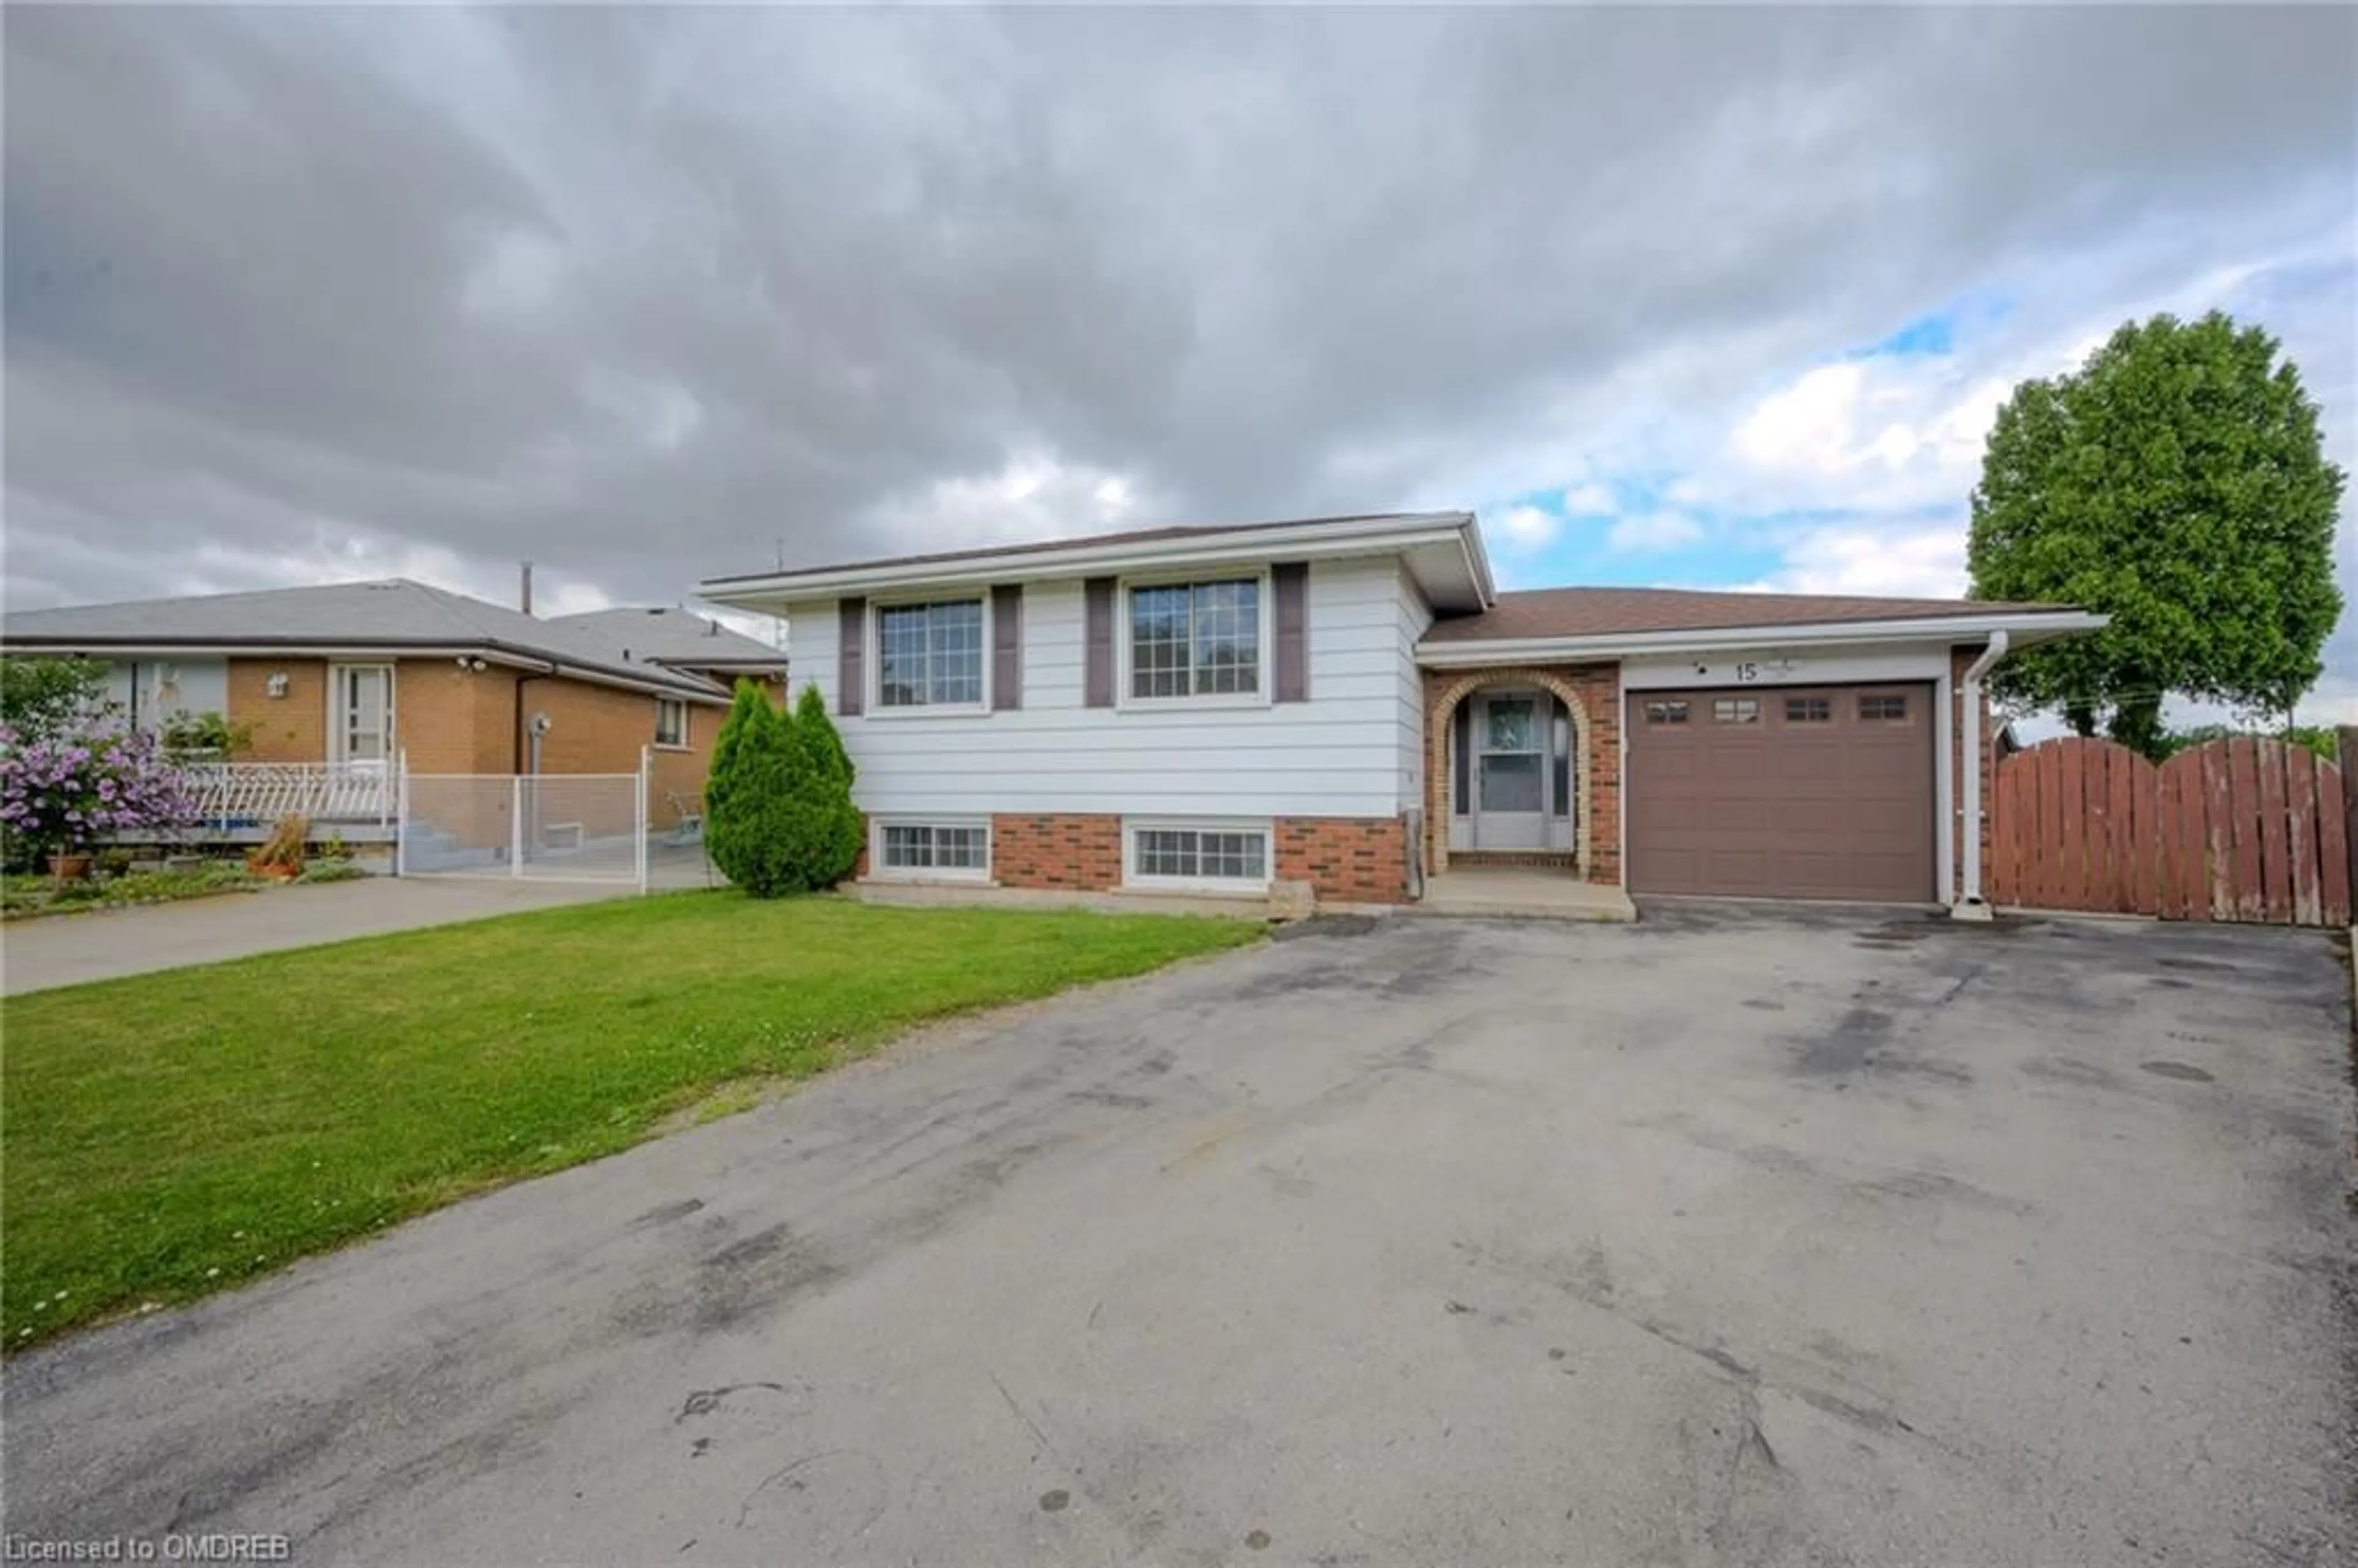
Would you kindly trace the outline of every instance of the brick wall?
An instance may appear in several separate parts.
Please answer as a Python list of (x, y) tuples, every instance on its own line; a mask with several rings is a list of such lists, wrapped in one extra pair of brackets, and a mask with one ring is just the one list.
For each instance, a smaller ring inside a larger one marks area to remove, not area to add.
[(1408, 900), (1406, 827), (1403, 818), (1279, 818), (1274, 827), (1277, 879), (1312, 883), (1321, 900), (1377, 903), (1402, 903)]
[(515, 769), (512, 730), (518, 671), (493, 665), (480, 672), (460, 666), (454, 658), (399, 660), (395, 676), (395, 739), (413, 773), (423, 774), (508, 773)]
[[(1273, 871), (1277, 880), (1309, 881), (1322, 899), (1357, 903), (1399, 903), (1407, 900), (1406, 832), (1402, 818), (1279, 818), (1273, 825)], [(1098, 892), (1119, 889), (1123, 883), (1122, 817), (1113, 814), (1001, 814), (991, 816), (993, 881), (1007, 887)]]
[[(253, 726), (252, 743), (238, 760), (271, 762), (315, 762), (326, 760), (327, 693), (326, 661), (312, 659), (233, 659), (228, 661), (225, 718), (232, 723)], [(270, 677), (282, 672), (288, 677), (285, 696), (273, 697), (267, 693)]]
[[(540, 748), (542, 773), (635, 773), (642, 748), (654, 744), (657, 701), (654, 695), (557, 678), (528, 678), (522, 687), (525, 718), (546, 711), (553, 723)], [(712, 745), (727, 710), (721, 707), (687, 703), (687, 744), (678, 748), (656, 748), (652, 754), (649, 802), (650, 821), (667, 825), (676, 816), (669, 798), (676, 794), (684, 804), (699, 800), (708, 773)]]
[(1451, 858), (1448, 849), (1451, 762), (1449, 728), (1452, 714), (1463, 714), (1465, 697), (1485, 687), (1541, 687), (1556, 695), (1573, 713), (1577, 781), (1575, 863), (1586, 881), (1617, 885), (1621, 881), (1621, 707), (1618, 664), (1507, 665), (1422, 672), (1426, 752), (1425, 780), (1426, 866), (1433, 873), (1445, 870)]
[(1002, 886), (1106, 892), (1122, 882), (1121, 818), (1116, 814), (1001, 814), (991, 816), (993, 879)]

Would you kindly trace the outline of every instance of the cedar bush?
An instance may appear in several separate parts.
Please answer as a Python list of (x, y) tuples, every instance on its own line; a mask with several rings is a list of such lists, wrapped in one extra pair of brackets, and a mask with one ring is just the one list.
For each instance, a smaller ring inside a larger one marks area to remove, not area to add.
[(816, 687), (806, 687), (794, 716), (776, 710), (752, 683), (740, 682), (730, 711), (717, 739), (706, 794), (706, 843), (713, 862), (731, 881), (752, 896), (764, 898), (830, 887), (849, 874), (860, 851), (861, 816), (850, 798), (853, 768)]
[(785, 773), (789, 741), (784, 720), (752, 682), (740, 681), (731, 708), (717, 737), (706, 788), (705, 843), (713, 863), (737, 886), (752, 896), (767, 898), (795, 890), (785, 857), (789, 805)]
[(807, 685), (798, 699), (790, 726), (790, 744), (799, 755), (793, 774), (795, 784), (794, 843), (790, 856), (806, 886), (817, 889), (830, 888), (851, 874), (861, 847), (864, 823), (850, 794), (855, 771), (817, 687)]

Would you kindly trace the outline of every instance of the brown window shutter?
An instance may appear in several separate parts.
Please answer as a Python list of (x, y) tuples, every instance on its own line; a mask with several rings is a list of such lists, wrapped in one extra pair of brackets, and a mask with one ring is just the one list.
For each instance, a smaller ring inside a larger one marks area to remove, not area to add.
[(1293, 702), (1307, 700), (1306, 600), (1307, 565), (1297, 563), (1278, 563), (1271, 568), (1275, 649), (1274, 701)]
[(997, 585), (991, 589), (993, 658), (991, 683), (991, 707), (993, 710), (1019, 709), (1022, 706), (1022, 669), (1021, 652), (1022, 590), (1021, 585)]
[(838, 713), (846, 716), (858, 716), (863, 712), (865, 598), (852, 597), (838, 600)]
[(1116, 584), (1112, 578), (1093, 578), (1085, 581), (1085, 706), (1104, 708), (1115, 705), (1114, 616)]

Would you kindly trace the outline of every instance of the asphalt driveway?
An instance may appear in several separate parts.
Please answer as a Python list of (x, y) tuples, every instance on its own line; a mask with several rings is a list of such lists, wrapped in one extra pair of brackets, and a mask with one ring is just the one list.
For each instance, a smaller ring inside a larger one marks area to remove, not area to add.
[(2348, 985), (2327, 941), (2296, 934), (2082, 923), (1973, 928), (1921, 919), (1682, 909), (1628, 928), (1403, 921), (1336, 928), (932, 1036), (764, 1109), (460, 1206), (232, 1297), (90, 1335), (14, 1361), (5, 1371), (6, 1530), (41, 1540), (239, 1530), (291, 1535), (295, 1563), (2230, 1563), (2348, 1562), (2358, 1299), (2353, 1289)]

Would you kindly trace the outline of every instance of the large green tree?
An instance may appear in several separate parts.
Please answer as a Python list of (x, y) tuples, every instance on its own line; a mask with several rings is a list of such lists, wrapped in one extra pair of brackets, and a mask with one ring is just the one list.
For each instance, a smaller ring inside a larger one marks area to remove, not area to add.
[(2323, 457), (2317, 408), (2274, 338), (2215, 311), (2192, 323), (2166, 315), (2124, 325), (2074, 373), (2023, 383), (1998, 412), (1973, 499), (1969, 557), (1974, 598), (2069, 602), (2111, 615), (2105, 632), (2024, 651), (1994, 672), (1996, 695), (2022, 706), (2060, 708), (2080, 734), (2093, 734), (2100, 719), (2113, 738), (2152, 756), (2165, 752), (2160, 702), (2172, 692), (2283, 714), (2314, 684), (2342, 601), (2333, 579), (2332, 542), (2344, 474)]

